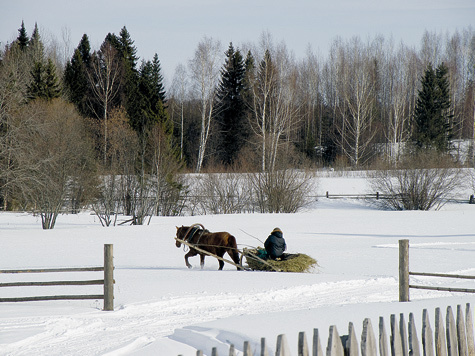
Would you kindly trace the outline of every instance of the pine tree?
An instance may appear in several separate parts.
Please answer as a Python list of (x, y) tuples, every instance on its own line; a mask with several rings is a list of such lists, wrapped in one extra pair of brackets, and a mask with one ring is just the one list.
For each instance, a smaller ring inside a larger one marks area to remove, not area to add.
[(56, 73), (56, 68), (52, 60), (48, 59), (46, 65), (40, 62), (36, 62), (31, 73), (32, 80), (28, 88), (28, 100), (42, 99), (49, 100), (60, 97), (61, 92), (60, 87)]
[(56, 73), (56, 67), (50, 57), (46, 66), (44, 76), (45, 74), (44, 84), (45, 82), (45, 99), (49, 100), (60, 97), (61, 93), (60, 85)]
[(81, 56), (82, 60), (82, 61), (86, 67), (88, 69), (91, 63), (91, 49), (89, 39), (87, 35), (88, 34), (84, 34), (77, 48)]
[(37, 24), (35, 22), (35, 26), (31, 37), (28, 46), (29, 52), (33, 62), (40, 62), (44, 65), (44, 46), (40, 36)]
[(134, 42), (125, 26), (121, 30), (118, 38), (120, 46), (119, 50), (128, 66), (132, 71), (136, 71), (136, 67), (138, 60), (136, 47), (134, 46)]
[(159, 123), (167, 126), (170, 124), (166, 113), (164, 104), (166, 99), (163, 83), (163, 78), (161, 74), (160, 65), (157, 54), (155, 54), (153, 61), (143, 61), (139, 71), (138, 89), (134, 102), (134, 112), (139, 113), (138, 119), (131, 120), (132, 127), (138, 132), (143, 132), (146, 128), (150, 128)]
[(84, 116), (92, 117), (93, 115), (89, 104), (87, 103), (91, 101), (88, 97), (90, 93), (90, 90), (88, 78), (88, 71), (90, 70), (91, 60), (90, 46), (88, 36), (84, 34), (70, 61), (66, 65), (64, 73), (64, 84), (69, 100), (74, 103), (80, 113)]
[(44, 65), (40, 62), (36, 62), (33, 67), (31, 74), (32, 79), (27, 89), (27, 96), (29, 100), (34, 100), (38, 98), (44, 98), (46, 94), (45, 86), (46, 87), (44, 76)]
[(415, 126), (413, 138), (416, 147), (420, 149), (428, 149), (433, 148), (446, 153), (450, 147), (450, 141), (452, 137), (450, 126), (451, 115), (449, 111), (450, 105), (450, 101), (448, 81), (446, 77), (448, 71), (446, 66), (442, 63), (436, 70), (429, 64), (422, 79), (422, 87), (418, 94), (414, 117)]
[(231, 42), (226, 53), (226, 60), (223, 68), (221, 71), (221, 79), (218, 87), (217, 96), (219, 103), (216, 110), (217, 112), (216, 118), (220, 126), (220, 134), (221, 138), (220, 143), (220, 159), (224, 164), (229, 165), (235, 160), (239, 151), (243, 146), (248, 135), (248, 131), (245, 122), (245, 117), (246, 109), (243, 95), (245, 72), (244, 62), (241, 54), (239, 50), (235, 50)]
[(152, 82), (154, 83), (154, 95), (156, 96), (153, 101), (158, 102), (159, 99), (164, 105), (166, 102), (166, 93), (165, 88), (163, 82), (163, 77), (161, 73), (161, 67), (160, 62), (158, 58), (158, 54), (156, 52), (151, 63), (152, 68), (151, 75)]
[(24, 25), (24, 24), (23, 20), (20, 29), (18, 30), (19, 34), (17, 39), (17, 43), (18, 43), (21, 50), (23, 51), (27, 48), (29, 43), (29, 39), (27, 35), (27, 32)]

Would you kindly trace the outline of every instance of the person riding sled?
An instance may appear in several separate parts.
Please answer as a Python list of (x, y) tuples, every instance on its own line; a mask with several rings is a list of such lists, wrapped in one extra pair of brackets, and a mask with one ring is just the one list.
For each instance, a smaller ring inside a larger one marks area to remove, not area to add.
[(278, 259), (282, 257), (286, 248), (286, 243), (283, 237), (283, 233), (280, 228), (276, 227), (271, 233), (266, 240), (264, 244), (265, 249), (268, 257), (274, 260)]

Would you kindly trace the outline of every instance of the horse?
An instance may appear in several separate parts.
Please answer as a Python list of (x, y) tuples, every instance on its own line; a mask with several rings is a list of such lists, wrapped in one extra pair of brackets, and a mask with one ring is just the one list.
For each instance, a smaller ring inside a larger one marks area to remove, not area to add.
[[(210, 232), (204, 228), (201, 224), (193, 224), (195, 225), (177, 227), (176, 240), (176, 247), (180, 248), (181, 244), (180, 240), (185, 241), (201, 249), (216, 255), (222, 258), (226, 252), (231, 257), (235, 264), (240, 265), (240, 260), (235, 237), (227, 232)], [(190, 246), (190, 251), (184, 256), (187, 268), (192, 268), (192, 265), (189, 263), (188, 258), (200, 254), (200, 263), (202, 270), (203, 268), (206, 254), (198, 251), (194, 248)], [(222, 270), (224, 266), (224, 261), (218, 259), (219, 265), (219, 270)], [(239, 270), (242, 268), (238, 267), (236, 268)]]

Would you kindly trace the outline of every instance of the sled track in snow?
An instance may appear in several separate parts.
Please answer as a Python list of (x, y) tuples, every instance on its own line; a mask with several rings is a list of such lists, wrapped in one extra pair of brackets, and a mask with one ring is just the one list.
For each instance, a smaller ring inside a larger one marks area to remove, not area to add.
[(328, 305), (396, 301), (398, 294), (396, 278), (383, 277), (363, 280), (354, 280), (297, 286), (250, 294), (228, 293), (210, 294), (202, 293), (184, 296), (171, 297), (153, 301), (120, 306), (113, 312), (97, 312), (64, 316), (9, 318), (1, 319), (0, 334), (23, 328), (30, 328), (42, 331), (22, 340), (9, 344), (3, 344), (0, 340), (0, 355), (24, 355), (41, 354), (56, 355), (54, 350), (71, 350), (72, 354), (83, 355), (97, 355), (118, 349), (137, 349), (159, 338), (172, 334), (174, 330), (186, 326), (232, 316), (311, 309)]

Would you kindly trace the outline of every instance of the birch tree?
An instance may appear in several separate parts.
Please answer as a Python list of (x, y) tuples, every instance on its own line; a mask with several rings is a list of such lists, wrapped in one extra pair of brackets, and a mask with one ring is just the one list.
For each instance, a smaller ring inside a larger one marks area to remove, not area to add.
[(297, 85), (298, 72), (284, 45), (283, 46), (274, 50), (275, 58), (274, 61), (270, 48), (266, 50), (257, 70), (255, 83), (252, 87), (252, 102), (253, 120), (252, 125), (254, 133), (260, 139), (261, 157), (261, 170), (271, 172), (275, 169), (280, 146), (284, 137), (289, 139), (291, 132), (298, 129), (299, 118), (298, 114)]
[(337, 126), (339, 135), (338, 139), (343, 153), (355, 167), (367, 162), (368, 156), (368, 152), (375, 134), (373, 126), (373, 112), (375, 101), (375, 84), (371, 75), (371, 61), (359, 39), (355, 37), (347, 47), (345, 66), (341, 69), (344, 73), (343, 77), (345, 81), (341, 93), (343, 102), (340, 106), (341, 124)]
[(171, 90), (171, 95), (173, 99), (172, 110), (172, 118), (174, 115), (175, 111), (177, 111), (179, 116), (180, 138), (180, 159), (183, 159), (184, 133), (185, 109), (185, 103), (188, 97), (188, 79), (186, 69), (184, 65), (180, 64), (176, 68), (172, 83)]
[(384, 84), (387, 92), (386, 104), (388, 107), (388, 116), (385, 127), (385, 136), (389, 146), (389, 157), (393, 162), (398, 161), (402, 153), (402, 145), (410, 138), (410, 112), (409, 107), (410, 103), (408, 90), (410, 86), (410, 75), (407, 49), (403, 46), (389, 59), (385, 75), (386, 80)]
[(103, 121), (103, 133), (104, 137), (103, 148), (103, 155), (104, 165), (107, 161), (108, 129), (108, 114), (111, 108), (112, 102), (119, 92), (121, 77), (119, 54), (107, 38), (102, 45), (99, 51), (93, 54), (92, 59), (91, 69), (88, 75), (90, 85), (95, 96), (99, 102), (102, 109), (102, 114), (98, 115)]
[(219, 79), (222, 55), (221, 44), (218, 40), (214, 40), (206, 36), (198, 45), (193, 58), (189, 63), (189, 67), (192, 81), (192, 88), (194, 96), (200, 103), (200, 121), (201, 119), (199, 142), (198, 157), (196, 167), (196, 172), (200, 172), (204, 162), (207, 145), (210, 134), (216, 95), (216, 90)]

